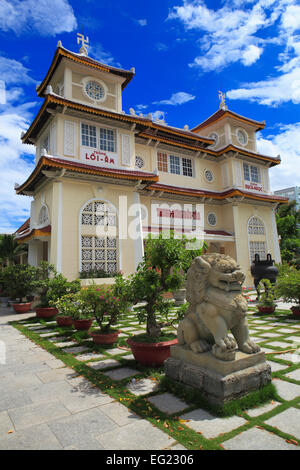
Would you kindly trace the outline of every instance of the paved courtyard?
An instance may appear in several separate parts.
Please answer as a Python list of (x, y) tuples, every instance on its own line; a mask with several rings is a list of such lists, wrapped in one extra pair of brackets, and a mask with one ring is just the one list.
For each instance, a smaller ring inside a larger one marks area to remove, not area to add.
[[(163, 371), (143, 368), (136, 363), (126, 343), (128, 336), (144, 330), (144, 325), (139, 324), (135, 313), (131, 312), (119, 322), (118, 328), (122, 331), (118, 344), (114, 347), (102, 348), (93, 344), (86, 333), (77, 333), (71, 328), (58, 328), (55, 321), (39, 321), (33, 313), (16, 315), (12, 309), (2, 305), (0, 313), (0, 347), (6, 348), (6, 361), (0, 365), (0, 449), (104, 449), (108, 450), (217, 449), (265, 449), (300, 450), (300, 321), (293, 318), (288, 310), (281, 310), (289, 306), (280, 303), (278, 313), (268, 316), (257, 316), (255, 306), (249, 305), (249, 316), (250, 334), (266, 353), (272, 368), (274, 384), (278, 394), (277, 399), (259, 407), (255, 406), (238, 414), (226, 418), (215, 416), (210, 412), (180, 398), (160, 387)], [(15, 327), (11, 325), (12, 320), (18, 322)]]

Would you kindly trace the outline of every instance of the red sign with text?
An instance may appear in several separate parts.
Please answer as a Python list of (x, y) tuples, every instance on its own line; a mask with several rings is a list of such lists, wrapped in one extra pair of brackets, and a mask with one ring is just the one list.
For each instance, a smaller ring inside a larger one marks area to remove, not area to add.
[(117, 167), (118, 165), (117, 154), (112, 153), (88, 148), (81, 148), (81, 159), (84, 163), (96, 166)]

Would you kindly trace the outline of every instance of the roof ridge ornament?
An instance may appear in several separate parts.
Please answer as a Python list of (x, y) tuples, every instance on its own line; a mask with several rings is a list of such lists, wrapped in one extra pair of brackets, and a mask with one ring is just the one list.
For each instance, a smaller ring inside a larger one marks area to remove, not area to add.
[(87, 47), (89, 47), (89, 40), (88, 36), (84, 37), (84, 35), (80, 33), (77, 33), (77, 44), (79, 44), (81, 43), (82, 45), (79, 51), (81, 55), (88, 56), (88, 52)]
[(220, 100), (219, 109), (228, 110), (228, 108), (226, 104), (225, 103), (226, 93), (221, 92), (223, 91), (218, 91), (218, 96)]

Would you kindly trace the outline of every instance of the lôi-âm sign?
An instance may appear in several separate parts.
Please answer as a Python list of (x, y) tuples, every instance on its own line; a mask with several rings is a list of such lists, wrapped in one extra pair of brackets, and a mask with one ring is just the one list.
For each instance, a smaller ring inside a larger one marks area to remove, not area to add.
[(86, 147), (81, 147), (80, 157), (83, 162), (94, 166), (107, 167), (118, 167), (118, 159), (116, 153), (107, 152), (99, 150)]

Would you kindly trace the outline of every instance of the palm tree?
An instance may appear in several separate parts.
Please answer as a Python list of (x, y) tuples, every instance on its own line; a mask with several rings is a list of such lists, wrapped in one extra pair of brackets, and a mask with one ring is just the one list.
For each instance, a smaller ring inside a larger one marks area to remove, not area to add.
[(8, 265), (15, 264), (16, 258), (19, 254), (25, 250), (27, 250), (27, 246), (24, 244), (19, 244), (16, 240), (14, 235), (10, 234), (5, 234), (1, 236), (0, 243), (0, 258), (2, 263)]

